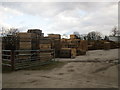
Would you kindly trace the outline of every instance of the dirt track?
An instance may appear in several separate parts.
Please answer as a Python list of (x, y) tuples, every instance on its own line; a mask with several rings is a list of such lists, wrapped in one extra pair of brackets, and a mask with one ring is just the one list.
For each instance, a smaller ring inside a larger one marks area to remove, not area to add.
[[(62, 67), (60, 68), (55, 68), (51, 70), (47, 71), (39, 70), (41, 71), (26, 71), (22, 70), (10, 73), (4, 73), (3, 76), (3, 88), (42, 88), (102, 88), (117, 88), (118, 80), (118, 65), (115, 63), (118, 59), (118, 50), (116, 49), (112, 49), (114, 50), (102, 51), (104, 50), (89, 51), (86, 56), (79, 56), (74, 59), (57, 59), (60, 61), (70, 61)], [(95, 61), (96, 59), (96, 63)], [(101, 61), (102, 60), (104, 61)], [(77, 62), (74, 62), (75, 61)]]

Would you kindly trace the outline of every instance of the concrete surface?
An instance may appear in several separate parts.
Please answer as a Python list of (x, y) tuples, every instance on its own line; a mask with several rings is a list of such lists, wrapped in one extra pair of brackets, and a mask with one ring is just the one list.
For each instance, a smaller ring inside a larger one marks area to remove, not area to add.
[[(3, 88), (117, 88), (118, 86), (118, 64), (116, 64), (116, 62), (118, 59), (118, 49), (111, 49), (113, 50), (108, 50), (106, 51), (102, 50), (88, 51), (86, 56), (79, 56), (74, 59), (57, 59), (60, 61), (70, 61), (60, 68), (55, 68), (51, 70), (47, 71), (40, 70), (34, 71), (28, 71), (22, 70), (10, 73), (3, 73)], [(76, 61), (76, 62), (73, 61), (77, 60)]]

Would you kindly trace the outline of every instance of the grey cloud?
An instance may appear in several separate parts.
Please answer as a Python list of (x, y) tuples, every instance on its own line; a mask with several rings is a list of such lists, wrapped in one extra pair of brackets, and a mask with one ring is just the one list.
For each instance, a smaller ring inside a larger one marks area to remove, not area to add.
[(110, 32), (111, 27), (112, 27), (117, 24), (117, 19), (118, 14), (117, 7), (117, 3), (113, 3), (103, 2), (102, 3), (96, 2), (97, 3), (93, 2), (59, 2), (45, 3), (47, 2), (42, 3), (42, 2), (22, 3), (16, 2), (18, 3), (10, 3), (6, 2), (8, 3), (2, 3), (2, 6), (5, 7), (11, 8), (19, 11), (23, 13), (33, 15), (37, 15), (43, 18), (43, 19), (47, 19), (46, 18), (52, 22), (48, 24), (44, 31), (47, 33), (53, 32), (58, 33), (62, 33), (62, 34), (74, 31), (78, 31), (81, 33), (87, 33), (90, 31), (95, 30), (103, 32), (101, 33), (106, 33)]

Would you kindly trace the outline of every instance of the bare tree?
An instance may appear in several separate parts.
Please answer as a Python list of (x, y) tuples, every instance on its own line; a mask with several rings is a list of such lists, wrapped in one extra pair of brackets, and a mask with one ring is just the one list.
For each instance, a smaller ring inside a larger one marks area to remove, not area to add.
[(80, 36), (81, 40), (87, 40), (87, 34), (81, 34)]
[(109, 37), (107, 36), (105, 36), (104, 39), (105, 40), (109, 41)]
[(73, 34), (77, 36), (78, 39), (81, 39), (79, 32), (74, 32)]
[(65, 33), (64, 35), (63, 33), (62, 38), (68, 38), (68, 37)]
[(117, 26), (114, 26), (112, 30), (112, 36), (116, 36), (117, 32), (118, 34)]
[(8, 32), (8, 35), (14, 35), (20, 31), (16, 28), (10, 28)]
[(12, 28), (8, 29), (4, 27), (0, 28), (2, 29), (1, 32), (2, 30), (1, 34), (2, 36), (13, 35), (14, 35), (20, 31), (16, 28)]
[(15, 28), (13, 28), (7, 29), (2, 27), (2, 35), (1, 33), (2, 37), (2, 42), (4, 46), (3, 50), (4, 49), (9, 50), (15, 50), (16, 48), (16, 43), (18, 43), (18, 36), (17, 38), (15, 34), (19, 32), (19, 30)]
[(91, 31), (93, 32), (89, 32), (87, 36), (88, 40), (101, 40), (101, 33), (99, 32)]

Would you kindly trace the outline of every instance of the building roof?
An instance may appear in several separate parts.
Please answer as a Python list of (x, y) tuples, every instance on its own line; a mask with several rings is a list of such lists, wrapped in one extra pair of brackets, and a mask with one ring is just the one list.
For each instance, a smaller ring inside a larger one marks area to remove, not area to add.
[(116, 42), (120, 41), (120, 36), (109, 36), (109, 40), (112, 41)]

